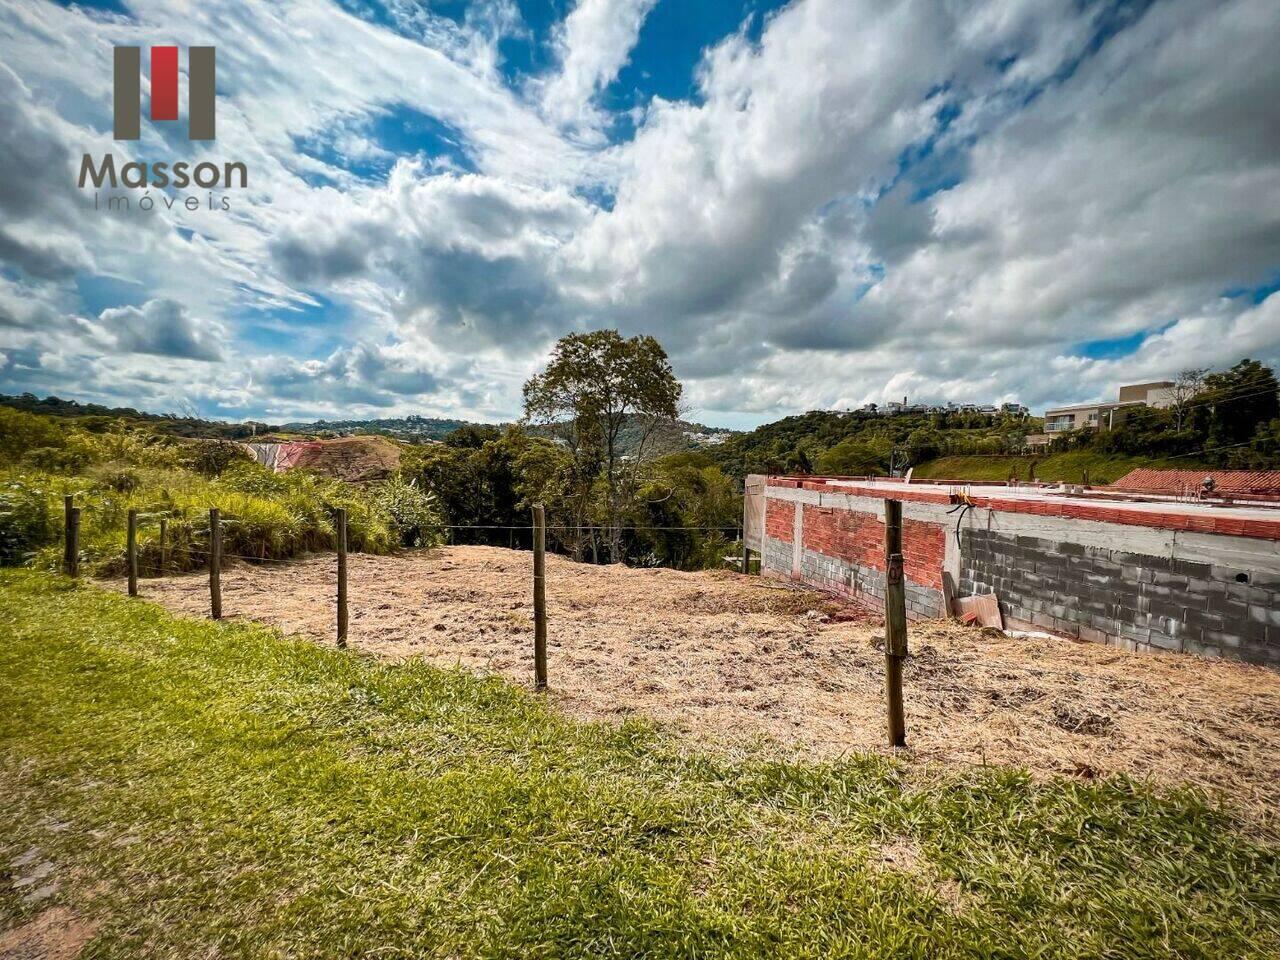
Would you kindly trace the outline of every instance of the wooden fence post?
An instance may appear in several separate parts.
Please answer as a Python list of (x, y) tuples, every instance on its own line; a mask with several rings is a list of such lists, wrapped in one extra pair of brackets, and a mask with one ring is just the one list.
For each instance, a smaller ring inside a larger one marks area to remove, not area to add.
[(347, 599), (347, 511), (341, 508), (336, 510), (337, 583), (337, 648), (345, 648), (347, 644), (348, 616)]
[(82, 508), (74, 507), (71, 512), (70, 543), (70, 577), (78, 577), (79, 565), (79, 543), (82, 514)]
[(534, 647), (535, 689), (544, 690), (548, 687), (547, 670), (545, 582), (545, 517), (544, 506), (539, 503), (533, 506), (534, 529), (533, 533), (534, 565)]
[(159, 573), (162, 577), (167, 571), (168, 562), (167, 526), (167, 519), (162, 517), (159, 522)]
[(64, 556), (63, 567), (65, 575), (76, 577), (78, 546), (76, 542), (73, 519), (75, 512), (73, 495), (65, 495), (64, 500)]
[(902, 549), (902, 505), (900, 501), (886, 499), (885, 504), (885, 544), (886, 566), (885, 615), (886, 690), (889, 744), (894, 747), (905, 747), (905, 725), (902, 686), (903, 662), (908, 654), (905, 590)]
[(222, 545), (222, 534), (219, 508), (210, 508), (209, 516), (210, 524), (209, 569), (211, 604), (211, 617), (216, 620), (222, 617), (222, 602), (220, 576)]
[(128, 595), (135, 598), (138, 594), (137, 530), (137, 509), (130, 509), (127, 514), (127, 539), (126, 550), (128, 585)]

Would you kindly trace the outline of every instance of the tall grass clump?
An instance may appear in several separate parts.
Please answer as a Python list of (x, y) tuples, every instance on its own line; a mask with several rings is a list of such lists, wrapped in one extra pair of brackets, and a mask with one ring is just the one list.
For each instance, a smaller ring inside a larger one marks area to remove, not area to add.
[(162, 553), (160, 521), (166, 522), (167, 571), (198, 569), (207, 563), (210, 507), (220, 508), (225, 554), (250, 559), (282, 559), (335, 548), (334, 516), (339, 508), (347, 510), (349, 549), (383, 554), (400, 547), (430, 546), (439, 539), (439, 514), (431, 495), (400, 479), (362, 486), (301, 471), (277, 474), (251, 460), (237, 445), (220, 441), (179, 441), (124, 429), (98, 435), (55, 424), (52, 434), (46, 418), (24, 415), (0, 421), (0, 442), (13, 465), (0, 470), (0, 565), (26, 564), (54, 570), (62, 558), (62, 499), (70, 493), (81, 510), (81, 566), (92, 575), (113, 575), (124, 571), (127, 517), (130, 510), (138, 511), (139, 566), (144, 573), (160, 572)]

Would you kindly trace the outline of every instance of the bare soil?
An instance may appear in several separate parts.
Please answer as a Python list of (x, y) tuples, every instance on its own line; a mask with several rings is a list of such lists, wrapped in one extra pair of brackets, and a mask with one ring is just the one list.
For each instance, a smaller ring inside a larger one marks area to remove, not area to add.
[(0, 960), (75, 960), (96, 931), (96, 924), (81, 919), (68, 908), (54, 907), (44, 911), (28, 922), (6, 932), (0, 933)]
[[(878, 615), (773, 581), (727, 573), (593, 566), (547, 556), (550, 698), (568, 713), (598, 720), (642, 714), (716, 749), (765, 749), (789, 756), (835, 757), (848, 752), (885, 749), (882, 626)], [(964, 765), (1003, 764), (1088, 778), (1119, 772), (1169, 785), (1194, 784), (1270, 822), (1280, 807), (1280, 671), (1183, 655), (1132, 654), (1100, 645), (1055, 639), (1011, 638), (998, 631), (937, 621), (912, 625), (905, 683), (908, 759)], [(486, 547), (455, 547), (394, 557), (350, 556), (350, 646), (390, 659), (420, 657), (439, 665), (493, 672), (519, 683), (532, 683), (531, 553)], [(335, 561), (331, 555), (292, 563), (229, 567), (222, 572), (224, 615), (266, 622), (284, 631), (334, 643)], [(204, 574), (142, 581), (142, 595), (184, 614), (207, 615), (209, 598)]]

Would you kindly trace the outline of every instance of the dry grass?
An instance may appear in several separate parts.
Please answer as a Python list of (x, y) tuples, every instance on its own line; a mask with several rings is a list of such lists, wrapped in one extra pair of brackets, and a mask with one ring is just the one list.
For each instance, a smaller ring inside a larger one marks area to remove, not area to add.
[[(551, 699), (574, 715), (599, 719), (641, 713), (720, 749), (764, 745), (783, 754), (826, 757), (883, 748), (882, 659), (879, 620), (811, 593), (738, 575), (586, 566), (548, 556)], [(1169, 785), (1194, 784), (1271, 822), (1280, 803), (1280, 674), (1263, 668), (1177, 655), (1151, 656), (1069, 641), (1009, 638), (997, 632), (933, 621), (913, 627), (906, 681), (909, 759), (950, 764), (1024, 766), (1037, 773), (1095, 777), (1119, 772)], [(400, 557), (352, 556), (350, 646), (388, 658), (420, 657), (432, 663), (497, 673), (521, 683), (531, 680), (530, 553), (483, 547), (456, 547)], [(257, 620), (331, 643), (334, 583), (332, 557), (279, 566), (233, 567), (223, 573), (224, 610), (230, 616)], [(143, 595), (187, 614), (207, 614), (207, 581), (196, 575), (143, 582)]]

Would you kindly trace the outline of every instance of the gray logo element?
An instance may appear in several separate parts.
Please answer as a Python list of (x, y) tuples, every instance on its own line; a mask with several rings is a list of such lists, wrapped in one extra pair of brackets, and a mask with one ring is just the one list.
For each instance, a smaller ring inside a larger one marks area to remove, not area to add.
[[(195, 141), (214, 141), (216, 132), (216, 48), (211, 46), (189, 47), (188, 84), (188, 139)], [(134, 46), (119, 46), (114, 48), (114, 140), (137, 140), (140, 136), (141, 106), (141, 48)], [(165, 94), (173, 105), (172, 117), (176, 119), (177, 83), (176, 70), (162, 78), (156, 75), (156, 62), (153, 58), (152, 83), (153, 118), (157, 98)]]

